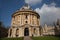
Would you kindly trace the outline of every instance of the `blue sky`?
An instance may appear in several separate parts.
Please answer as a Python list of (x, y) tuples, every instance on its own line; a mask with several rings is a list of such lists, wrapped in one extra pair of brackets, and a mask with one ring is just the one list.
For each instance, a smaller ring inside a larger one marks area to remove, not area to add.
[[(52, 20), (55, 21), (58, 18), (60, 19), (59, 17), (60, 17), (59, 15), (60, 15), (60, 11), (59, 10), (60, 10), (60, 0), (0, 0), (0, 21), (2, 21), (4, 23), (5, 26), (10, 26), (11, 23), (11, 16), (16, 10), (20, 9), (25, 3), (28, 3), (31, 6), (32, 9), (34, 9), (35, 11), (38, 12), (41, 17), (41, 23), (43, 24), (43, 23), (49, 24), (53, 22), (50, 22), (50, 21), (52, 21)], [(50, 18), (50, 19), (53, 19), (49, 21), (48, 19)], [(51, 10), (54, 10), (54, 11), (51, 11)], [(45, 15), (47, 14), (48, 16)], [(48, 20), (49, 22), (46, 21)], [(44, 10), (46, 10), (45, 12)], [(47, 11), (48, 9), (49, 11)], [(56, 13), (58, 14), (56, 15)], [(48, 16), (50, 16), (49, 18)], [(52, 14), (54, 14), (52, 15)], [(57, 17), (55, 18), (55, 17)], [(46, 8), (46, 9), (45, 8)], [(51, 9), (50, 9), (51, 8)], [(53, 8), (53, 9), (52, 9)], [(55, 10), (54, 9), (55, 9)], [(55, 13), (55, 14), (54, 13)]]

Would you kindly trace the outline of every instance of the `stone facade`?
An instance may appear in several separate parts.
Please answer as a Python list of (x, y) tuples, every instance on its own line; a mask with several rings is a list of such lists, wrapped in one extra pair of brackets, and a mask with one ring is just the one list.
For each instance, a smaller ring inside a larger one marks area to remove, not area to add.
[(8, 33), (8, 37), (18, 37), (31, 36), (40, 36), (39, 28), (40, 26), (40, 18), (39, 14), (32, 10), (29, 5), (25, 4), (27, 5), (24, 5), (21, 9), (16, 11), (12, 16), (11, 28), (9, 29)]
[(39, 14), (32, 10), (28, 4), (24, 5), (21, 9), (17, 10), (13, 15), (12, 13), (12, 18), (11, 27), (9, 29), (8, 33), (8, 37), (18, 37), (31, 36), (38, 37), (38, 36), (51, 35), (60, 35), (60, 21), (58, 19), (57, 24), (58, 25), (52, 26), (48, 26), (45, 24), (42, 28), (40, 25), (40, 18)]
[(60, 26), (59, 25), (51, 26), (47, 26), (46, 24), (41, 28), (42, 32), (41, 30), (42, 33), (40, 34), (44, 36), (45, 35), (58, 35), (56, 36), (60, 35)]

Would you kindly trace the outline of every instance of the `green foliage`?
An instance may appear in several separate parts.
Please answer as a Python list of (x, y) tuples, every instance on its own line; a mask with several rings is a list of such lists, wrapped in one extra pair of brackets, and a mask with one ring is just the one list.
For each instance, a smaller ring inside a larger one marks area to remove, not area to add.
[(32, 37), (33, 40), (60, 40), (60, 37), (52, 36), (43, 36), (39, 37)]
[(0, 38), (0, 40), (23, 40), (22, 36), (21, 38)]
[(6, 30), (7, 30), (7, 29), (2, 21), (0, 21), (0, 30), (2, 28)]

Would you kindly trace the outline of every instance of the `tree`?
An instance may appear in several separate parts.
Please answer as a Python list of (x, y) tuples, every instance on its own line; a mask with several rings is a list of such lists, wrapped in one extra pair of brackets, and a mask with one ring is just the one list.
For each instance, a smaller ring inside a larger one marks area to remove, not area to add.
[(3, 24), (4, 23), (0, 21), (0, 38), (3, 37), (7, 37), (7, 31), (8, 31)]

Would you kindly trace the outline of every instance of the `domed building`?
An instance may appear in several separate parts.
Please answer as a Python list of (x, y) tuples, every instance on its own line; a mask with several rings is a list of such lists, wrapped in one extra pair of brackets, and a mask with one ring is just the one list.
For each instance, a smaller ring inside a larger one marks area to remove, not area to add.
[(34, 37), (39, 36), (40, 36), (40, 30), (39, 32), (40, 26), (40, 18), (39, 14), (32, 10), (28, 4), (25, 4), (22, 8), (18, 10), (13, 14), (12, 13), (12, 18), (11, 27), (9, 29), (8, 33), (8, 37), (18, 37), (31, 36), (36, 36)]

